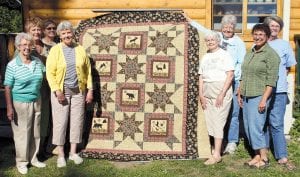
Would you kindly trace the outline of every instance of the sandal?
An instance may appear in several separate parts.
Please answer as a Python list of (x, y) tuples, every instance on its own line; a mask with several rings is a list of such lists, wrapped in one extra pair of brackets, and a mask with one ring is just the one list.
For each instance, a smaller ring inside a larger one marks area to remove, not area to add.
[(264, 169), (270, 166), (270, 163), (268, 159), (264, 160), (266, 159), (260, 159), (262, 160), (252, 165), (248, 165), (251, 167), (249, 168), (263, 169)]
[(244, 166), (246, 166), (250, 167), (254, 165), (259, 162), (258, 160), (254, 159), (253, 159), (249, 161), (244, 163)]
[(218, 163), (220, 163), (222, 160), (221, 156), (220, 158), (216, 158), (212, 156), (211, 157), (203, 163), (206, 165), (212, 165)]
[(282, 163), (278, 162), (279, 165), (284, 167), (288, 170), (291, 171), (296, 169), (296, 166), (292, 163), (288, 161), (284, 162), (283, 163), (281, 162)]

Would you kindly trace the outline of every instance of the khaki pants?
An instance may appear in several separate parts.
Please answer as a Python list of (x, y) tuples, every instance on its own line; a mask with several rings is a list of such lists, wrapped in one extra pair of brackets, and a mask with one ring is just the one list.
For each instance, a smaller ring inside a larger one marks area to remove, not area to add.
[(14, 119), (11, 123), (14, 139), (16, 154), (16, 166), (26, 166), (29, 162), (33, 163), (38, 161), (37, 154), (39, 150), (40, 136), (40, 120), (41, 114), (40, 109), (41, 102), (39, 98), (37, 101), (33, 102), (26, 103), (18, 102), (13, 102), (15, 110), (15, 114)]
[(207, 107), (204, 111), (207, 127), (209, 135), (214, 137), (215, 138), (223, 138), (223, 132), (231, 106), (233, 91), (232, 92), (232, 87), (229, 88), (223, 100), (223, 104), (222, 106), (218, 108), (215, 106), (217, 97), (220, 94), (223, 87), (224, 86), (224, 82), (204, 82), (203, 91), (205, 93), (203, 93), (207, 103), (206, 107)]
[(55, 145), (63, 145), (65, 144), (65, 140), (67, 127), (69, 120), (69, 116), (70, 118), (70, 142), (73, 143), (80, 143), (82, 140), (83, 123), (84, 119), (85, 97), (85, 93), (78, 92), (80, 91), (78, 90), (72, 90), (66, 89), (65, 91), (65, 95), (66, 99), (64, 103), (60, 104), (57, 98), (54, 93), (51, 93), (52, 114), (53, 116), (53, 134), (52, 143)]

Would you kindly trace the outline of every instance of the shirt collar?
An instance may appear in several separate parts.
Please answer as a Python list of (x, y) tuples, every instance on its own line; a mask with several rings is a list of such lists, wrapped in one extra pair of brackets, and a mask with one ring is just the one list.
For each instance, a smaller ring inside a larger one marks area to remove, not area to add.
[(254, 44), (251, 50), (253, 50), (251, 51), (256, 53), (263, 52), (266, 50), (267, 46), (269, 46), (269, 44), (267, 43), (258, 50), (255, 50), (255, 46)]
[[(16, 58), (16, 63), (18, 66), (22, 66), (23, 64), (22, 60), (21, 59), (19, 53)], [(30, 59), (32, 63), (32, 66), (35, 66), (36, 62), (36, 61), (35, 57), (30, 55)]]
[(222, 35), (222, 41), (223, 41), (229, 45), (231, 46), (235, 45), (235, 42), (236, 34), (232, 34), (234, 35), (230, 38), (224, 38)]

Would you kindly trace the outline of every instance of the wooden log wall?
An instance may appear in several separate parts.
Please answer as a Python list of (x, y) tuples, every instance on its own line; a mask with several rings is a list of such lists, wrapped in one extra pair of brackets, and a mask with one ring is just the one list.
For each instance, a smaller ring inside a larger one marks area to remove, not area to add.
[(38, 1), (34, 0), (23, 0), (23, 4), (24, 18), (26, 18), (34, 16), (38, 16), (45, 19), (47, 18), (51, 18), (57, 21), (68, 20), (72, 22), (76, 26), (81, 20), (97, 16), (104, 13), (96, 13), (91, 10), (96, 9), (114, 9), (118, 10), (125, 9), (179, 9), (184, 11), (191, 18), (208, 27), (212, 26), (211, 25), (211, 0), (187, 0), (150, 0), (152, 1), (144, 0), (91, 0), (87, 1), (79, 0), (67, 0), (63, 1), (59, 0), (42, 0)]
[(300, 34), (300, 0), (292, 0), (291, 3), (291, 11), (290, 28), (290, 33), (289, 38), (290, 42), (293, 46), (295, 48), (294, 36), (297, 34)]
[[(294, 40), (294, 36), (297, 34), (300, 34), (300, 0), (291, 0), (291, 6), (290, 23), (290, 30), (289, 39), (290, 43), (294, 49), (294, 51), (298, 52), (295, 49), (296, 48), (296, 44)], [(293, 73), (296, 73), (296, 67), (293, 67), (292, 70)], [(299, 66), (299, 62), (298, 60), (298, 64)], [(297, 71), (298, 72), (300, 72), (300, 71)]]
[[(74, 26), (77, 26), (80, 21), (81, 20), (94, 17), (105, 13), (101, 12), (96, 13), (91, 10), (95, 9), (100, 9), (104, 10), (109, 9), (109, 10), (114, 9), (118, 10), (125, 9), (179, 9), (184, 11), (191, 19), (195, 20), (207, 28), (211, 28), (211, 19), (212, 0), (90, 0), (86, 1), (82, 0), (38, 0), (40, 1), (32, 0), (23, 0), (24, 19), (34, 16), (38, 16), (44, 19), (49, 18), (56, 20), (58, 22), (62, 20), (67, 20), (71, 21)], [(295, 49), (294, 35), (300, 33), (300, 0), (291, 0), (291, 7), (290, 42)], [(247, 34), (240, 34), (240, 36), (245, 42), (248, 49), (253, 44), (251, 35)], [(280, 7), (283, 7), (283, 4), (280, 4)], [(279, 14), (283, 14), (280, 10)]]

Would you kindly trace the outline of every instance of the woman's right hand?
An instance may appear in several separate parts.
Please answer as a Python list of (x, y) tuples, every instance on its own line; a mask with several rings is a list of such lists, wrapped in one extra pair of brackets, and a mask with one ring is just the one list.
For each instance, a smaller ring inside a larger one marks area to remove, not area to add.
[(202, 109), (204, 110), (208, 107), (206, 105), (207, 103), (205, 97), (200, 96), (200, 101)]
[(11, 122), (14, 118), (14, 111), (12, 107), (10, 106), (8, 106), (7, 109), (7, 117)]
[(66, 98), (65, 97), (65, 96), (62, 91), (58, 90), (55, 92), (55, 93), (59, 103), (62, 104), (63, 102), (63, 100), (64, 102)]
[(240, 93), (240, 86), (237, 90), (237, 100), (240, 107), (243, 108), (243, 100)]

